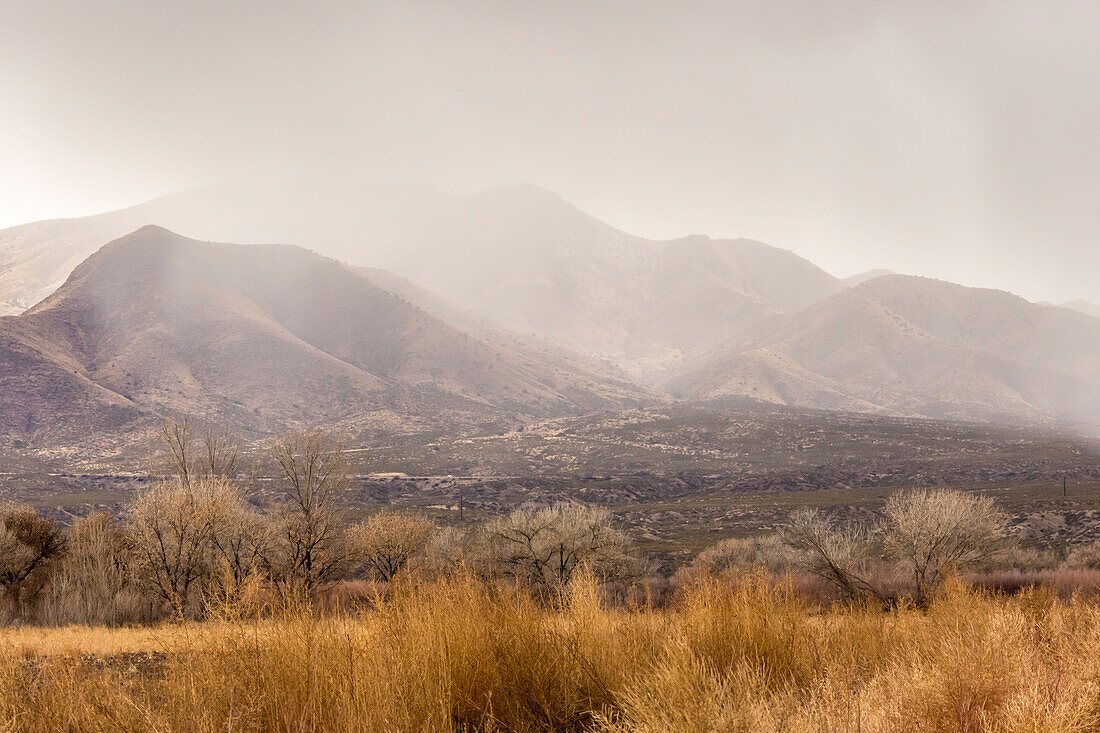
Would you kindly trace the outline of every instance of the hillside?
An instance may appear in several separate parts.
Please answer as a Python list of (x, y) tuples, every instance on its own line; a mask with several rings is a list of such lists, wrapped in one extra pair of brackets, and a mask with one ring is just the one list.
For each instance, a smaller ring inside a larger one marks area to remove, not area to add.
[(1063, 304), (1062, 307), (1077, 311), (1096, 318), (1100, 318), (1100, 305), (1087, 301), (1078, 300), (1069, 302)]
[(5, 387), (0, 429), (8, 434), (65, 436), (72, 430), (124, 429), (148, 417), (172, 413), (192, 414), (258, 433), (312, 424), (339, 425), (352, 432), (370, 429), (393, 432), (584, 412), (638, 402), (645, 394), (619, 380), (586, 370), (579, 362), (523, 348), (490, 344), (449, 326), (341, 264), (297, 247), (281, 245), (244, 246), (202, 243), (150, 226), (108, 244), (76, 268), (61, 289), (22, 315), (0, 319), (0, 377)]
[(0, 231), (0, 313), (16, 313), (50, 294), (76, 265), (103, 243), (147, 224), (158, 224), (187, 235), (208, 240), (246, 242), (293, 242), (352, 264), (386, 269), (504, 328), (542, 338), (576, 352), (611, 361), (636, 376), (651, 381), (677, 365), (702, 354), (763, 319), (806, 306), (842, 288), (841, 282), (794, 254), (747, 240), (712, 240), (701, 236), (661, 243), (627, 234), (590, 217), (556, 195), (532, 186), (503, 187), (464, 197), (411, 186), (309, 185), (206, 189), (170, 195), (132, 208), (81, 219), (45, 221)]
[(841, 288), (835, 279), (794, 254), (748, 240), (722, 241), (697, 236), (669, 242), (646, 241), (605, 225), (549, 192), (528, 186), (495, 189), (467, 198), (422, 221), (376, 253), (382, 266), (512, 331), (536, 335), (572, 350), (613, 361), (640, 379), (652, 379), (668, 367), (697, 356), (762, 319), (805, 306)]
[(1063, 308), (1038, 305), (1001, 291), (974, 289), (923, 278), (887, 275), (847, 290), (720, 349), (667, 384), (674, 393), (691, 398), (739, 395), (774, 403), (946, 418), (1026, 418), (1051, 417), (1094, 425), (1100, 423), (1100, 321)]

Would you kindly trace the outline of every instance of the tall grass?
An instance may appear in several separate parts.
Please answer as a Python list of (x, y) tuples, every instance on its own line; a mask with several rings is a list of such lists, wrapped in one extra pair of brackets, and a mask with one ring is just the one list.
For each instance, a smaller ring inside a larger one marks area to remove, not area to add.
[[(80, 656), (69, 644), (52, 649), (47, 631), (32, 644), (0, 634), (0, 729), (13, 731), (142, 730), (171, 731), (724, 731), (728, 730), (863, 731), (1092, 731), (1100, 728), (1100, 607), (1082, 598), (1063, 600), (1043, 589), (1029, 589), (1007, 598), (953, 583), (924, 610), (811, 605), (787, 585), (759, 576), (737, 584), (703, 580), (685, 589), (669, 609), (607, 607), (594, 581), (581, 579), (553, 609), (517, 591), (459, 574), (451, 579), (397, 586), (358, 613), (319, 613), (309, 604), (291, 602), (272, 616), (248, 619), (224, 612), (219, 620), (165, 627), (145, 637), (145, 648), (164, 655), (147, 659), (121, 655)], [(122, 636), (140, 632), (123, 629), (102, 632)], [(72, 641), (72, 630), (52, 632)], [(101, 647), (133, 648), (121, 642)]]

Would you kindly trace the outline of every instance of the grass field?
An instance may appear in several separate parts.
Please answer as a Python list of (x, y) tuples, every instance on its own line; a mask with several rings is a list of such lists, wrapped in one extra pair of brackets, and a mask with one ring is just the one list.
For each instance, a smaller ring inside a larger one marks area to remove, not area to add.
[(1011, 597), (988, 596), (953, 583), (927, 611), (811, 606), (782, 583), (754, 576), (737, 584), (705, 583), (685, 589), (670, 609), (608, 608), (592, 584), (578, 583), (559, 609), (546, 609), (522, 595), (461, 578), (397, 588), (375, 606), (355, 614), (318, 614), (301, 605), (259, 621), (236, 618), (142, 629), (10, 629), (0, 632), (0, 728), (7, 731), (436, 731), (709, 731), (1092, 731), (1100, 728), (1100, 607), (1083, 600), (1060, 601), (1040, 588)]

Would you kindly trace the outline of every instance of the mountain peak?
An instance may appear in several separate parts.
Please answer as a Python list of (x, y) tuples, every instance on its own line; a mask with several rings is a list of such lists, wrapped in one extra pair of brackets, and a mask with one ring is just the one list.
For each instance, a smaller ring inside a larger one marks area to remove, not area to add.
[(167, 413), (189, 414), (259, 433), (311, 424), (336, 425), (352, 434), (381, 427), (401, 432), (428, 426), (456, 429), (519, 415), (538, 417), (581, 413), (639, 403), (646, 392), (552, 351), (536, 354), (519, 344), (494, 341), (448, 324), (334, 260), (288, 245), (236, 245), (193, 241), (161, 227), (144, 227), (109, 243), (76, 268), (66, 283), (47, 299), (22, 315), (0, 320), (0, 358), (0, 382), (16, 405), (2, 402), (10, 414), (0, 415), (0, 431), (49, 423), (51, 411), (63, 413), (56, 400), (69, 400), (90, 417), (108, 408), (127, 420), (152, 420)]

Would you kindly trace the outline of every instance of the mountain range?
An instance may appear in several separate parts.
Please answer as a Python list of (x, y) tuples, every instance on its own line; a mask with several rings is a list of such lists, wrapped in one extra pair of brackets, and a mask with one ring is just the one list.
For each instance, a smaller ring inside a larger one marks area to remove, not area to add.
[(151, 225), (110, 243), (79, 265), (57, 291), (19, 316), (0, 317), (0, 431), (65, 441), (94, 432), (124, 433), (172, 414), (190, 414), (256, 434), (315, 424), (337, 425), (352, 434), (368, 430), (391, 432), (519, 420), (630, 406), (654, 399), (642, 389), (588, 366), (582, 359), (537, 349), (517, 339), (469, 333), (434, 317), (358, 271), (295, 246), (215, 244), (195, 241)]
[(78, 264), (104, 243), (148, 224), (157, 224), (187, 236), (213, 241), (293, 243), (354, 265), (385, 269), (474, 314), (516, 333), (538, 336), (564, 348), (604, 359), (635, 377), (651, 383), (738, 334), (758, 320), (799, 309), (843, 288), (843, 283), (795, 254), (748, 240), (715, 240), (698, 236), (662, 243), (624, 233), (578, 210), (553, 193), (531, 186), (504, 187), (462, 197), (411, 186), (291, 187), (271, 186), (206, 189), (175, 194), (127, 209), (80, 219), (46, 221), (0, 230), (0, 313), (16, 314), (53, 292)]
[(1100, 320), (1068, 309), (1034, 304), (1004, 291), (970, 288), (925, 278), (887, 275), (868, 280), (718, 349), (689, 370), (667, 381), (668, 390), (682, 397), (698, 399), (729, 395), (750, 396), (769, 402), (842, 410), (956, 419), (1001, 419), (1054, 417), (1078, 423), (1100, 422)]
[[(628, 234), (591, 217), (552, 193), (532, 186), (503, 187), (472, 195), (451, 195), (416, 186), (266, 186), (208, 189), (175, 194), (130, 208), (80, 219), (44, 221), (0, 230), (0, 319), (0, 433), (68, 444), (98, 433), (129, 434), (174, 413), (192, 414), (258, 434), (308, 424), (334, 424), (351, 433), (467, 429), (663, 402), (737, 397), (774, 404), (919, 417), (995, 420), (1054, 420), (1100, 425), (1100, 322), (1083, 302), (1059, 307), (1031, 303), (1010, 294), (874, 270), (842, 281), (790, 252), (749, 240), (721, 240), (698, 236), (658, 242)], [(288, 242), (293, 244), (215, 244), (208, 242)]]

